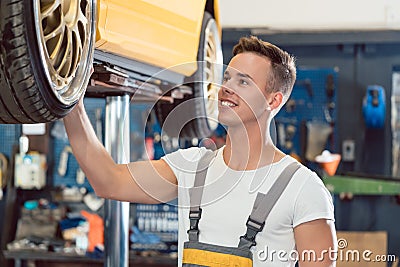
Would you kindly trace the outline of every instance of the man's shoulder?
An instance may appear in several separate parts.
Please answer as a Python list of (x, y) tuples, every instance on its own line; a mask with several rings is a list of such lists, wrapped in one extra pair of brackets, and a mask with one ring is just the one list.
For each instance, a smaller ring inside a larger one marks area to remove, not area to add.
[(300, 194), (304, 196), (310, 197), (314, 196), (317, 198), (322, 199), (321, 194), (325, 196), (329, 195), (329, 193), (321, 178), (320, 178), (316, 172), (306, 166), (301, 165), (301, 167), (294, 175), (292, 179), (292, 185), (291, 187), (292, 193), (297, 192), (296, 194)]
[(208, 152), (212, 151), (204, 147), (189, 147), (187, 148), (179, 149), (173, 152), (167, 153), (164, 157), (179, 157), (186, 161), (196, 161), (200, 160), (200, 158)]
[(170, 166), (172, 168), (192, 170), (197, 168), (197, 164), (202, 157), (206, 154), (209, 153), (213, 153), (211, 152), (213, 151), (203, 147), (188, 147), (190, 148), (179, 149), (173, 152), (169, 153), (162, 157), (162, 159), (166, 161)]
[(296, 162), (301, 165), (300, 166), (300, 167), (296, 172), (293, 177), (293, 180), (296, 181), (297, 186), (301, 185), (302, 186), (306, 186), (312, 184), (323, 184), (321, 179), (314, 170), (311, 169), (299, 162), (294, 158), (288, 155), (285, 157), (284, 166), (286, 167), (290, 165), (291, 163)]

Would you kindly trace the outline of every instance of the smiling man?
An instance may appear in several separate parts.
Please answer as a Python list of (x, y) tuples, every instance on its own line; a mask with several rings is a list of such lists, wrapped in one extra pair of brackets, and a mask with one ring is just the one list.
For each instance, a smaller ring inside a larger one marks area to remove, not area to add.
[[(253, 37), (243, 37), (234, 48), (232, 58), (225, 72), (223, 83), (219, 91), (219, 122), (227, 127), (227, 137), (226, 144), (216, 152), (208, 168), (201, 200), (201, 217), (195, 228), (189, 217), (190, 200), (193, 196), (188, 189), (193, 188), (198, 161), (208, 152), (205, 148), (182, 149), (165, 156), (161, 160), (133, 162), (128, 164), (116, 164), (98, 140), (92, 128), (83, 106), (82, 101), (64, 120), (67, 131), (75, 156), (97, 194), (102, 197), (138, 203), (159, 203), (168, 201), (178, 197), (179, 209), (179, 265), (182, 265), (183, 243), (189, 239), (187, 229), (197, 228), (198, 242), (225, 247), (237, 247), (241, 236), (246, 233), (246, 224), (258, 194), (266, 194), (277, 180), (282, 179), (281, 173), (296, 160), (282, 152), (273, 144), (269, 128), (272, 119), (288, 99), (296, 78), (296, 71), (293, 57), (276, 46)], [(304, 166), (300, 166), (291, 179), (265, 221), (265, 225), (256, 236), (251, 248), (253, 255), (253, 266), (294, 266), (297, 259), (301, 267), (318, 266), (334, 266), (334, 260), (326, 252), (336, 250), (336, 239), (332, 198), (317, 175)], [(317, 256), (312, 259), (300, 256), (311, 251)], [(293, 258), (293, 250), (301, 257)]]

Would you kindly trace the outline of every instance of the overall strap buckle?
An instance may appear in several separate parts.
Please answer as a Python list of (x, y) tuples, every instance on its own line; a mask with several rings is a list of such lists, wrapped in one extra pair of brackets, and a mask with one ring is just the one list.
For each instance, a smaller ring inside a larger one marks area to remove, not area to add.
[(198, 226), (201, 216), (202, 213), (202, 209), (200, 208), (197, 210), (191, 210), (189, 211), (190, 227), (188, 231), (187, 232), (189, 236), (189, 240), (192, 241), (198, 241), (199, 231)]
[(261, 223), (251, 219), (250, 215), (246, 223), (247, 229), (245, 235), (241, 236), (240, 237), (239, 247), (243, 248), (245, 247), (250, 249), (251, 247), (256, 245), (255, 238), (258, 233), (262, 231), (265, 225), (265, 222)]

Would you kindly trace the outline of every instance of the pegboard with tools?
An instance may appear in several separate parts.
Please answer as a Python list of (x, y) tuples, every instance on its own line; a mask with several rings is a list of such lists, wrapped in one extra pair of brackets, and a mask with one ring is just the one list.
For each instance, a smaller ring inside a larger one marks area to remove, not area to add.
[(22, 131), (22, 129), (21, 125), (17, 124), (0, 124), (0, 153), (4, 154), (10, 161), (13, 151), (13, 146), (18, 145), (18, 140), (21, 135)]
[(314, 161), (315, 156), (319, 154), (325, 149), (331, 152), (337, 152), (338, 147), (335, 141), (337, 133), (336, 128), (336, 121), (337, 113), (336, 108), (337, 82), (338, 70), (334, 68), (298, 68), (297, 73), (297, 79), (290, 98), (275, 118), (276, 142), (278, 148), (288, 154), (290, 154), (305, 163)]

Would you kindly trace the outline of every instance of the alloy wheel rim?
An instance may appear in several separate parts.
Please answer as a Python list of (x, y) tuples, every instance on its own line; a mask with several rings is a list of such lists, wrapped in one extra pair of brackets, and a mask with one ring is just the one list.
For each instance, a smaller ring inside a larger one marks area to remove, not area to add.
[[(92, 9), (92, 1), (88, 0), (36, 0), (34, 6), (35, 12), (35, 26), (37, 38), (39, 45), (41, 59), (43, 64), (46, 76), (54, 95), (64, 104), (71, 105), (79, 99), (85, 89), (82, 85), (74, 84), (75, 78), (86, 74), (87, 65), (81, 62), (90, 56), (91, 33)], [(80, 82), (83, 79), (79, 77)]]
[(209, 126), (213, 130), (217, 129), (218, 123), (217, 119), (218, 113), (218, 91), (220, 86), (222, 82), (222, 67), (223, 61), (221, 43), (219, 36), (219, 32), (216, 23), (214, 19), (211, 19), (207, 24), (205, 31), (204, 57), (203, 68), (205, 75), (203, 85), (203, 94), (205, 102), (206, 113)]

